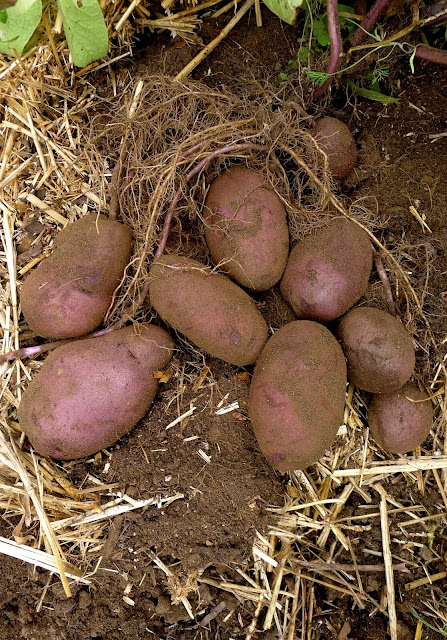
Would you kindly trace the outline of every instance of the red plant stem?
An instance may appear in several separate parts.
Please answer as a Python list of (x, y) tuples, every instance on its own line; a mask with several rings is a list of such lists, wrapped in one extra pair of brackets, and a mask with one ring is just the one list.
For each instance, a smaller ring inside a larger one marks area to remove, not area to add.
[(394, 301), (390, 283), (387, 275), (380, 255), (373, 246), (371, 243), (375, 267), (383, 286), (385, 294), (388, 310), (391, 315), (396, 316), (396, 313)]
[(377, 21), (383, 14), (391, 3), (393, 0), (376, 0), (376, 1), (358, 27), (350, 39), (350, 47), (359, 46), (367, 37), (367, 33), (364, 31), (371, 31)]
[[(237, 143), (220, 148), (212, 152), (198, 163), (185, 177), (185, 182), (187, 182), (198, 173), (213, 159), (221, 154), (234, 151), (249, 150), (265, 150), (265, 145), (263, 145), (252, 143)], [(155, 259), (161, 256), (165, 248), (172, 219), (175, 213), (175, 209), (183, 191), (183, 187), (179, 187), (172, 200), (163, 226), (160, 242), (154, 258)]]
[[(327, 69), (327, 74), (334, 74), (338, 69), (342, 52), (342, 44), (339, 20), (338, 15), (338, 4), (337, 0), (327, 0), (327, 20), (328, 32), (330, 40), (330, 57)], [(332, 82), (334, 75), (329, 75), (329, 76), (322, 86), (317, 88), (314, 93), (315, 97), (325, 92)]]
[(185, 159), (189, 156), (196, 151), (198, 151), (205, 143), (205, 141), (203, 141), (198, 143), (184, 152), (179, 158), (178, 160), (181, 161)]
[[(199, 162), (185, 177), (185, 182), (187, 182), (198, 173), (213, 159), (221, 154), (234, 151), (249, 150), (265, 150), (265, 146), (253, 143), (237, 143), (220, 148), (212, 152)], [(174, 196), (170, 204), (167, 215), (165, 219), (159, 245), (155, 254), (154, 261), (161, 256), (165, 248), (171, 224), (175, 211), (175, 209), (183, 191), (183, 187), (179, 187)], [(137, 308), (139, 308), (149, 292), (149, 279), (145, 285), (141, 293)]]
[(82, 340), (99, 337), (117, 329), (123, 325), (120, 321), (108, 328), (100, 330), (86, 335), (72, 338), (62, 339), (56, 341), (30, 347), (25, 347), (2, 354), (0, 354), (0, 364), (8, 361), (12, 361), (20, 358), (29, 357), (50, 351), (69, 343)]
[(447, 66), (447, 50), (443, 50), (425, 45), (418, 45), (416, 49), (415, 56), (417, 58), (431, 62)]

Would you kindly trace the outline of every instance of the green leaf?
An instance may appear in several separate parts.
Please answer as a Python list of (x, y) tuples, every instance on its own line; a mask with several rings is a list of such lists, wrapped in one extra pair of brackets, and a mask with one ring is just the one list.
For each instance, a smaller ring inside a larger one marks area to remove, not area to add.
[(365, 89), (360, 87), (350, 80), (348, 80), (347, 84), (355, 93), (365, 98), (373, 101), (377, 101), (383, 104), (391, 104), (399, 102), (399, 98), (395, 98), (390, 96), (385, 95), (378, 91)]
[(322, 19), (320, 20), (314, 20), (313, 27), (313, 33), (316, 38), (318, 42), (321, 46), (326, 46), (329, 44), (330, 40), (328, 32), (327, 23), (326, 19)]
[(299, 50), (298, 51), (298, 58), (302, 63), (307, 62), (307, 61), (309, 54), (309, 47), (305, 46), (301, 46)]
[(299, 8), (303, 5), (304, 0), (263, 0), (267, 7), (274, 13), (282, 20), (287, 23), (292, 25), (296, 22)]
[(331, 75), (324, 72), (320, 72), (309, 70), (305, 70), (305, 72), (313, 83), (317, 86), (319, 87), (323, 85), (330, 76)]
[(354, 8), (351, 6), (346, 5), (338, 3), (340, 4), (337, 5), (338, 11), (339, 14), (341, 12), (346, 13), (350, 13), (354, 14)]
[(20, 56), (25, 49), (27, 44), (41, 20), (42, 12), (42, 4), (41, 0), (18, 0), (15, 5), (1, 11), (0, 24), (0, 52), (14, 57), (14, 48)]
[(77, 67), (83, 67), (105, 56), (108, 51), (108, 34), (104, 19), (98, 0), (56, 0), (62, 15), (65, 35), (71, 54), (73, 62)]

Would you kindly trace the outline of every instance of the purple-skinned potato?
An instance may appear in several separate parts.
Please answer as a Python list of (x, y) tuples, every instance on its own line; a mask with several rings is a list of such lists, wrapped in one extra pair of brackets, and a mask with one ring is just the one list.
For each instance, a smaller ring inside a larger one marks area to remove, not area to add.
[(81, 340), (60, 346), (47, 356), (41, 368), (24, 392), (18, 411), (19, 424), (36, 451), (45, 456), (61, 459), (75, 459), (91, 455), (112, 444), (129, 431), (147, 412), (157, 392), (158, 382), (154, 376), (155, 371), (163, 368), (170, 360), (175, 345), (166, 330), (154, 325), (142, 324), (113, 331), (100, 337)]
[(327, 328), (313, 321), (299, 320), (285, 325), (269, 339), (255, 367), (250, 389), (248, 413), (261, 451), (272, 466), (282, 472), (305, 468), (317, 461), (332, 444), (343, 419), (347, 379), (346, 364), (340, 345)]
[(82, 336), (88, 334), (101, 324), (112, 302), (114, 292), (118, 287), (130, 258), (132, 235), (130, 227), (109, 219), (102, 215), (87, 214), (61, 231), (56, 238), (52, 254), (41, 262), (26, 278), (21, 289), (20, 300), (22, 313), (30, 328), (39, 335), (46, 338), (59, 339)]

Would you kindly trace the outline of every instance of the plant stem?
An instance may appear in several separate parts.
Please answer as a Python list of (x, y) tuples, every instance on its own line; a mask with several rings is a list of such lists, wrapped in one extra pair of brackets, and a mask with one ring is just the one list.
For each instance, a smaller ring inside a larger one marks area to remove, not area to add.
[(379, 253), (374, 247), (371, 242), (371, 246), (373, 251), (373, 256), (375, 267), (383, 286), (388, 309), (389, 313), (394, 316), (396, 316), (396, 313), (394, 301), (390, 283), (383, 264), (381, 257)]
[(62, 339), (56, 341), (30, 347), (23, 347), (0, 355), (0, 364), (8, 361), (12, 361), (20, 358), (29, 357), (50, 351), (69, 343), (82, 340), (99, 337), (119, 328), (118, 323), (107, 329), (104, 329), (82, 336), (72, 338)]
[(377, 0), (374, 4), (350, 39), (350, 47), (359, 46), (366, 38), (368, 34), (365, 32), (371, 31), (377, 21), (383, 14), (391, 3), (392, 0)]
[[(198, 173), (213, 159), (221, 154), (234, 151), (249, 150), (265, 150), (265, 145), (263, 145), (252, 143), (235, 143), (215, 150), (200, 161), (185, 177), (185, 182), (187, 182)], [(161, 256), (165, 248), (172, 219), (175, 213), (175, 209), (183, 191), (183, 186), (179, 187), (170, 204), (166, 218), (163, 227), (159, 245), (154, 258), (155, 259)]]
[(442, 65), (447, 67), (447, 51), (425, 45), (418, 45), (415, 52), (415, 57), (424, 60)]
[[(187, 182), (198, 173), (214, 158), (224, 153), (245, 150), (265, 150), (266, 146), (253, 143), (235, 143), (215, 150), (204, 158), (192, 169), (188, 173), (185, 178), (185, 182)], [(160, 257), (164, 251), (169, 233), (170, 227), (175, 211), (178, 202), (182, 194), (183, 186), (180, 186), (176, 192), (170, 204), (164, 223), (158, 248), (153, 259), (155, 260)], [(149, 279), (145, 285), (142, 291), (136, 308), (139, 308), (148, 294), (149, 290)], [(190, 155), (187, 151), (183, 156)]]
[(342, 53), (342, 44), (339, 20), (338, 15), (338, 4), (337, 0), (327, 0), (327, 24), (330, 41), (330, 57), (327, 69), (327, 73), (329, 76), (322, 86), (317, 88), (314, 93), (315, 96), (322, 94), (329, 86), (332, 82), (333, 78), (333, 74), (337, 71), (340, 61), (340, 57)]

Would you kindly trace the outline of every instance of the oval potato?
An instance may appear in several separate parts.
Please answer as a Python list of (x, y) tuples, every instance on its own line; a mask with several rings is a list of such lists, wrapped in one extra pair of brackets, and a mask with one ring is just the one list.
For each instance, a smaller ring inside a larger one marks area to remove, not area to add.
[(43, 455), (61, 459), (74, 459), (88, 456), (110, 445), (125, 434), (144, 416), (153, 400), (158, 387), (154, 372), (167, 364), (171, 357), (174, 346), (173, 340), (165, 330), (153, 325), (143, 324), (114, 331), (100, 337), (76, 341), (59, 347), (48, 355), (39, 371), (24, 392), (18, 411), (18, 417), (21, 429), (25, 432), (34, 448)]
[(341, 343), (348, 365), (348, 378), (361, 389), (374, 393), (384, 393), (397, 390), (407, 382), (413, 373), (415, 364), (415, 356), (412, 339), (400, 321), (388, 313), (372, 307), (361, 307), (351, 310), (340, 319), (337, 327), (336, 334)]
[(402, 388), (390, 393), (376, 394), (372, 396), (368, 411), (368, 422), (373, 438), (383, 449), (392, 453), (401, 454), (414, 450), (424, 442), (428, 435), (432, 426), (433, 418), (433, 411), (431, 402), (428, 395), (412, 384), (408, 383)]
[(238, 283), (249, 289), (259, 291), (267, 290), (279, 281), (286, 265), (289, 248), (289, 237), (285, 206), (281, 200), (267, 182), (264, 176), (256, 171), (243, 166), (234, 166), (220, 174), (212, 183), (206, 198), (203, 213), (206, 240), (214, 263)]
[(334, 219), (325, 227), (318, 230), (312, 235), (305, 238), (294, 246), (290, 254), (280, 287), (282, 296), (291, 307), (298, 318), (315, 320), (324, 323), (331, 321), (346, 312), (366, 291), (371, 270), (373, 257), (371, 244), (367, 233), (354, 222), (347, 219), (338, 217)]
[(224, 275), (213, 272), (197, 261), (181, 256), (170, 255), (161, 257), (152, 264), (150, 271), (150, 302), (161, 318), (203, 350), (213, 356), (235, 365), (242, 366), (254, 363), (260, 354), (268, 336), (268, 329), (265, 321), (248, 294)]
[(255, 367), (249, 394), (249, 416), (261, 450), (270, 464), (282, 472), (305, 468), (317, 461), (332, 444), (343, 419), (347, 378), (345, 358), (337, 341), (327, 328), (313, 321), (299, 320), (283, 326), (268, 341)]
[(108, 219), (104, 215), (88, 214), (68, 226), (58, 234), (54, 243), (54, 250), (25, 280), (21, 291), (20, 300), (22, 312), (30, 328), (44, 338), (62, 338), (77, 337), (88, 334), (101, 324), (112, 301), (114, 292), (119, 285), (131, 255), (132, 232), (128, 226)]
[(329, 171), (334, 178), (339, 179), (346, 178), (353, 170), (357, 162), (358, 153), (355, 141), (349, 129), (343, 122), (336, 118), (332, 117), (324, 117), (316, 120), (315, 125), (310, 132), (323, 152), (327, 155)]

